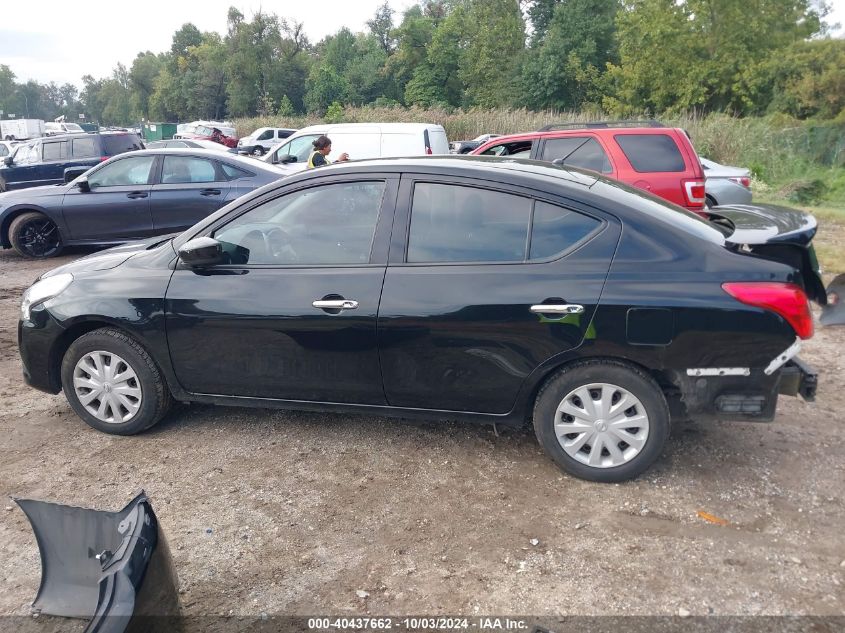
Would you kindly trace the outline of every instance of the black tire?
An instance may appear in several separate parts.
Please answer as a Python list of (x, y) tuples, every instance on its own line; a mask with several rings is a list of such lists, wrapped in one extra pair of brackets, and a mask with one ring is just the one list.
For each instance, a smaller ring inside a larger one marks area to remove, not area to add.
[(264, 148), (261, 146), (257, 146), (252, 150), (252, 154), (259, 157), (264, 156), (265, 152)]
[[(619, 482), (635, 478), (649, 468), (660, 455), (669, 433), (670, 419), (669, 407), (662, 391), (653, 378), (636, 368), (619, 362), (606, 360), (578, 362), (566, 367), (550, 378), (538, 393), (533, 414), (534, 429), (539, 442), (547, 454), (566, 472), (582, 479), (598, 482)], [(555, 423), (558, 406), (572, 392), (580, 387), (597, 383), (605, 383), (621, 387), (639, 400), (648, 416), (648, 432), (643, 446), (637, 454), (621, 465), (602, 467), (588, 465), (574, 458), (564, 450), (555, 433)]]
[[(93, 428), (106, 433), (120, 435), (135, 435), (153, 426), (166, 414), (173, 404), (172, 396), (163, 376), (152, 358), (136, 340), (121, 331), (109, 327), (89, 332), (75, 340), (64, 355), (61, 368), (62, 385), (66, 398), (76, 414)], [(135, 372), (141, 392), (141, 404), (135, 415), (125, 422), (108, 422), (102, 421), (90, 413), (80, 401), (74, 388), (74, 371), (78, 361), (87, 354), (96, 351), (102, 351), (119, 356)]]
[(58, 256), (64, 248), (62, 237), (58, 227), (51, 219), (39, 212), (26, 212), (14, 218), (9, 227), (9, 239), (15, 251), (23, 257), (30, 259), (48, 258)]
[(708, 195), (705, 199), (705, 208), (708, 209), (713, 208), (711, 207), (717, 206), (717, 202), (712, 197)]

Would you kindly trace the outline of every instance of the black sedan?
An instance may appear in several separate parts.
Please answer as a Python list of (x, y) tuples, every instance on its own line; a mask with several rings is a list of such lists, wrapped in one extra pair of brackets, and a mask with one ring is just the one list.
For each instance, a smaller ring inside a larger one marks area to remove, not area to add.
[(164, 149), (131, 152), (114, 157), (93, 168), (70, 183), (32, 188), (0, 194), (0, 244), (4, 248), (13, 248), (23, 256), (33, 258), (56, 256), (68, 245), (94, 245), (113, 244), (181, 231), (203, 219), (227, 203), (261, 186), (279, 179), (279, 172), (259, 162), (224, 153), (198, 149)]
[(51, 394), (63, 389), (74, 411), (92, 427), (111, 434), (135, 434), (157, 423), (175, 401), (412, 416), (519, 425), (531, 419), (543, 449), (567, 472), (595, 481), (619, 481), (642, 473), (661, 453), (673, 414), (771, 421), (779, 394), (815, 396), (815, 374), (795, 357), (814, 329), (807, 296), (825, 302), (809, 243), (816, 229), (814, 218), (786, 210), (773, 222), (770, 209), (725, 209), (715, 225), (661, 199), (594, 174), (528, 161), (457, 157), (360, 161), (304, 172), (253, 192), (177, 237), (120, 247), (53, 269), (25, 292), (18, 337), (26, 381)]

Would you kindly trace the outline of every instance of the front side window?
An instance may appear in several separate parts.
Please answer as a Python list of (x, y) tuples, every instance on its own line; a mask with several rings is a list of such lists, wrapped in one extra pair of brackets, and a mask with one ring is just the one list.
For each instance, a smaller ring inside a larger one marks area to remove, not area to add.
[(155, 160), (155, 156), (142, 156), (122, 159), (109, 164), (88, 176), (89, 185), (92, 190), (97, 188), (113, 186), (131, 186), (149, 184), (151, 168)]
[(263, 140), (267, 140), (273, 138), (273, 131), (271, 130), (265, 130), (258, 136), (256, 140), (260, 141)]
[(635, 171), (642, 173), (667, 172), (685, 172), (685, 165), (684, 160), (673, 138), (665, 134), (621, 134), (614, 137)]
[(529, 140), (525, 141), (519, 141), (499, 144), (491, 147), (481, 153), (482, 155), (493, 156), (507, 156), (521, 158), (528, 158), (531, 151), (533, 141)]
[(531, 199), (506, 193), (459, 185), (428, 183), (417, 183), (414, 188), (407, 259), (408, 263), (509, 262), (524, 261), (532, 203)]
[(313, 142), (319, 135), (306, 135), (294, 139), (284, 145), (278, 150), (277, 155), (279, 158), (285, 155), (295, 156), (297, 162), (306, 162), (310, 154), (313, 150)]
[(55, 161), (65, 158), (64, 151), (66, 143), (61, 141), (57, 142), (45, 142), (43, 145), (43, 161)]
[(161, 183), (166, 184), (201, 183), (213, 182), (217, 179), (214, 163), (208, 160), (186, 156), (168, 156), (164, 158), (162, 170)]
[(71, 148), (73, 158), (89, 158), (99, 156), (94, 138), (90, 137), (84, 137), (82, 138), (76, 138), (71, 140)]
[(222, 243), (227, 263), (238, 265), (250, 264), (263, 265), (344, 265), (365, 264), (369, 262), (374, 233), (385, 188), (384, 181), (368, 181), (321, 185), (285, 195), (267, 202), (245, 213), (215, 232), (214, 237)]
[(605, 173), (612, 173), (612, 167), (606, 154), (597, 140), (591, 136), (581, 136), (579, 137), (568, 137), (549, 139), (544, 143), (542, 160), (548, 161), (561, 160), (564, 165), (582, 168)]

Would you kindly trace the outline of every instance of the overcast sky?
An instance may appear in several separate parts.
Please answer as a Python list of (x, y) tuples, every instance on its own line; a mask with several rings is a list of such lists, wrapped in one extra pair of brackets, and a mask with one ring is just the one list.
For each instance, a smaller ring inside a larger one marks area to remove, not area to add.
[[(382, 0), (200, 0), (143, 0), (133, 3), (122, 0), (91, 0), (75, 5), (64, 0), (3, 0), (0, 14), (0, 63), (9, 65), (19, 81), (34, 79), (40, 82), (74, 83), (81, 86), (81, 77), (86, 74), (101, 77), (107, 76), (119, 61), (129, 67), (137, 53), (143, 51), (161, 52), (169, 49), (173, 32), (186, 22), (193, 22), (200, 30), (226, 32), (226, 10), (234, 4), (248, 17), (259, 9), (302, 22), (311, 41), (315, 42), (345, 26), (354, 31), (364, 30), (366, 21), (371, 18)], [(831, 0), (832, 11), (827, 21), (845, 24), (845, 0)], [(414, 0), (389, 0), (398, 20), (405, 9), (415, 4)]]
[[(101, 77), (108, 75), (119, 61), (129, 67), (139, 51), (162, 52), (170, 48), (173, 33), (184, 23), (191, 22), (201, 30), (225, 33), (228, 7), (235, 6), (249, 18), (259, 9), (302, 22), (310, 41), (315, 42), (345, 26), (355, 32), (365, 30), (366, 24), (383, 0), (203, 0), (143, 0), (136, 2), (121, 0), (88, 0), (77, 4), (54, 0), (0, 0), (0, 63), (10, 66), (19, 82), (34, 79), (40, 82), (74, 83), (81, 86), (81, 77), (86, 74)], [(388, 0), (397, 13), (393, 20), (398, 21), (406, 8), (415, 4), (414, 0)]]

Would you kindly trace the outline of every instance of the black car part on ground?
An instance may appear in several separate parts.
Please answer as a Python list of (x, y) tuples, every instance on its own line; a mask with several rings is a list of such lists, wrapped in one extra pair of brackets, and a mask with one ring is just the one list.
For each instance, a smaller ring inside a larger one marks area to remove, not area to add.
[(41, 584), (32, 606), (33, 613), (91, 619), (84, 633), (105, 633), (174, 631), (179, 628), (180, 610), (177, 579), (167, 544), (147, 496), (142, 491), (118, 512), (101, 511), (30, 499), (14, 499), (29, 519), (39, 548), (42, 567)]

